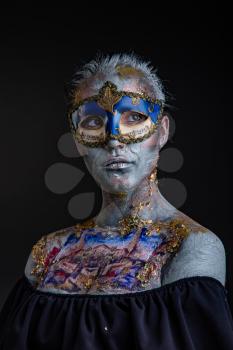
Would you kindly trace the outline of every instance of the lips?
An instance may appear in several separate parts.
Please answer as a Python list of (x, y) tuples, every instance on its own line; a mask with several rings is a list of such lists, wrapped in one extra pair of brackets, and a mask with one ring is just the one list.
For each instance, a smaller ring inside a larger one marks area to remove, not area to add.
[(126, 158), (120, 157), (114, 157), (107, 160), (107, 161), (103, 163), (103, 166), (107, 166), (114, 163), (132, 163), (132, 162), (127, 160)]

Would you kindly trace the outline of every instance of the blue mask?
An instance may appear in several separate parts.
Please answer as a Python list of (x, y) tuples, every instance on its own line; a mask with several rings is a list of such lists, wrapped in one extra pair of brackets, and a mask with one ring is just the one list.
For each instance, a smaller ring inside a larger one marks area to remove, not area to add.
[(110, 138), (118, 139), (120, 142), (127, 143), (139, 142), (151, 136), (157, 128), (159, 120), (162, 115), (163, 107), (163, 101), (157, 99), (153, 99), (143, 93), (137, 93), (126, 91), (117, 91), (117, 87), (112, 82), (106, 82), (100, 90), (98, 95), (92, 96), (78, 102), (72, 109), (68, 115), (72, 133), (79, 142), (90, 147), (104, 146)]

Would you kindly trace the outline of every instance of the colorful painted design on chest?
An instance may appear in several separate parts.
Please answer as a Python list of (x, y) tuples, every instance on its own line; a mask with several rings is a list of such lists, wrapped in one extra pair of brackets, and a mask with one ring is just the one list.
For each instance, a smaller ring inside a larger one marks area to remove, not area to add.
[(56, 289), (66, 291), (70, 293), (112, 293), (143, 290), (160, 286), (160, 279), (161, 269), (174, 249), (168, 249), (177, 244), (179, 236), (168, 237), (167, 233), (163, 232), (158, 233), (157, 230), (151, 231), (149, 235), (146, 226), (138, 230), (134, 229), (126, 236), (121, 236), (118, 234), (106, 235), (106, 232), (100, 231), (96, 228), (84, 229), (81, 235), (74, 231), (69, 233), (66, 237), (65, 241), (61, 245), (58, 237), (55, 246), (48, 250), (44, 260), (44, 274), (38, 286), (41, 289)]

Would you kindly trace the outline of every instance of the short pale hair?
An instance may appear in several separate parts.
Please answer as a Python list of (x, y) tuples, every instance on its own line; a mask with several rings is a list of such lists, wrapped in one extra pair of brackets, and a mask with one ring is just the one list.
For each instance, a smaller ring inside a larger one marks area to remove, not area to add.
[(75, 73), (71, 81), (67, 86), (67, 94), (70, 104), (75, 91), (85, 85), (87, 85), (96, 90), (100, 89), (107, 80), (111, 81), (121, 90), (121, 86), (124, 81), (130, 79), (136, 79), (149, 90), (149, 95), (153, 98), (161, 99), (165, 104), (165, 90), (160, 78), (158, 77), (156, 68), (155, 70), (150, 61), (145, 61), (134, 53), (118, 53), (111, 55), (98, 54), (95, 59), (94, 59), (80, 67)]

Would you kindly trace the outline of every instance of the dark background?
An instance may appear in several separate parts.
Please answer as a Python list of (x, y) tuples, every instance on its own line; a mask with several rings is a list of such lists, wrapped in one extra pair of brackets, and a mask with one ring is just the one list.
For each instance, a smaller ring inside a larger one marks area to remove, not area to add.
[[(82, 159), (73, 158), (67, 159), (58, 150), (57, 143), (62, 134), (69, 131), (65, 113), (64, 83), (68, 81), (77, 66), (93, 58), (97, 52), (109, 53), (133, 51), (154, 64), (168, 91), (176, 98), (171, 102), (176, 108), (171, 112), (176, 122), (176, 131), (171, 143), (182, 152), (184, 159), (183, 167), (172, 176), (184, 183), (188, 194), (185, 204), (179, 209), (218, 235), (224, 243), (227, 261), (227, 287), (231, 309), (233, 300), (233, 253), (232, 220), (230, 204), (230, 167), (232, 160), (231, 145), (232, 93), (232, 45), (229, 9), (212, 5), (207, 9), (192, 6), (179, 8), (175, 7), (169, 12), (138, 5), (138, 13), (126, 12), (122, 5), (117, 4), (108, 16), (102, 8), (102, 16), (87, 9), (62, 8), (24, 11), (1, 11), (0, 34), (1, 39), (0, 68), (1, 165), (1, 205), (0, 304), (1, 306), (16, 280), (22, 273), (32, 246), (43, 234), (72, 225), (76, 222), (67, 212), (67, 203), (71, 196), (77, 193), (94, 191), (96, 195), (96, 204), (91, 216), (96, 215), (101, 205), (100, 191), (92, 178), (87, 174), (81, 184), (68, 194), (57, 195), (49, 191), (44, 182), (44, 175), (50, 165), (59, 162), (65, 162), (84, 169)], [(165, 175), (159, 172), (158, 177)], [(171, 146), (170, 140), (167, 146)]]

